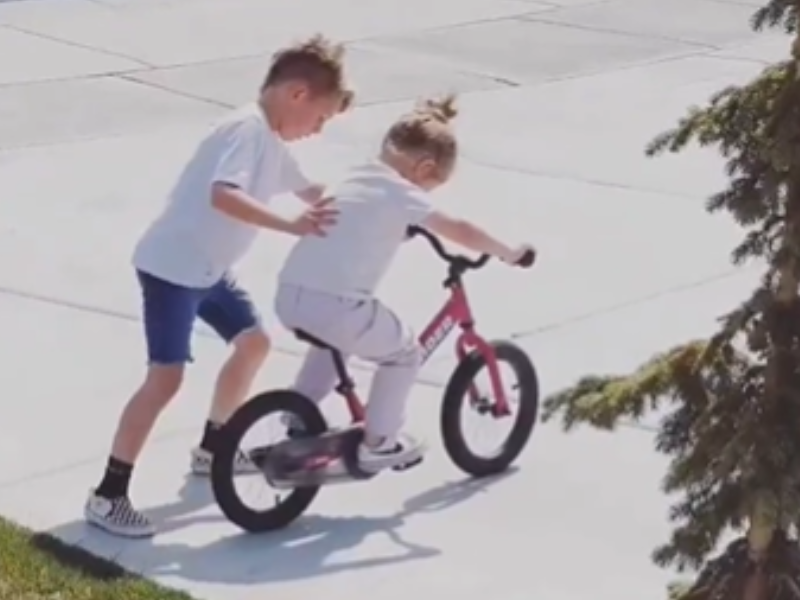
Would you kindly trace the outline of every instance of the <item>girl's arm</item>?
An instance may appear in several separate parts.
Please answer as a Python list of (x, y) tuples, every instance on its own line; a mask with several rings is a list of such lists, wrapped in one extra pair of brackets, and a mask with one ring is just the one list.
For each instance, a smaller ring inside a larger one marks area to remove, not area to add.
[(422, 226), (443, 237), (466, 248), (477, 252), (489, 254), (509, 263), (513, 263), (520, 258), (520, 248), (512, 248), (494, 237), (480, 227), (466, 220), (452, 217), (439, 211), (433, 211), (421, 222)]

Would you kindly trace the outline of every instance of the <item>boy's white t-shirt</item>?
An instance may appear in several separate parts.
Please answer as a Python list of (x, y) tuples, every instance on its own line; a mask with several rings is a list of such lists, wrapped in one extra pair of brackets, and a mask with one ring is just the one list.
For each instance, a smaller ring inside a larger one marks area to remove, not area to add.
[(367, 298), (372, 297), (380, 281), (388, 270), (398, 249), (405, 239), (408, 227), (422, 222), (433, 210), (426, 192), (402, 178), (391, 168), (379, 161), (353, 169), (343, 181), (329, 190), (326, 195), (333, 197), (335, 208), (339, 211), (336, 224), (328, 229), (324, 237), (310, 236), (299, 239), (289, 253), (279, 276), (279, 282), (349, 298)]
[(161, 214), (146, 230), (135, 248), (133, 262), (137, 269), (174, 284), (192, 288), (205, 288), (214, 285), (250, 248), (260, 228), (227, 216), (211, 205), (212, 184), (219, 182), (236, 186), (265, 205), (274, 195), (306, 189), (311, 186), (299, 169), (285, 144), (270, 128), (259, 106), (254, 103), (233, 112), (221, 121), (202, 141), (180, 175)]

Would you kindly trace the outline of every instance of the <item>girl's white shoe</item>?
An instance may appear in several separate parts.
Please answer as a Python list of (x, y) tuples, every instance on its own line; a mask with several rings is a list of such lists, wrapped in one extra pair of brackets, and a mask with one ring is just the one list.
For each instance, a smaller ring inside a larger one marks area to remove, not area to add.
[(378, 445), (367, 445), (365, 441), (358, 447), (358, 455), (359, 465), (364, 471), (375, 472), (390, 468), (400, 468), (419, 461), (423, 458), (426, 449), (424, 443), (407, 434), (402, 434), (395, 439), (385, 438)]

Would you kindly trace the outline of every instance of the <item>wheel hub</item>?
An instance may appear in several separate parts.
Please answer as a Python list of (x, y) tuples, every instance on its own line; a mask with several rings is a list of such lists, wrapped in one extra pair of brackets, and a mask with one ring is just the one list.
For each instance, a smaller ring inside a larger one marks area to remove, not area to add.
[(509, 417), (512, 413), (508, 407), (502, 408), (488, 396), (483, 396), (471, 402), (472, 407), (479, 415), (484, 416), (488, 415), (496, 418), (503, 417)]

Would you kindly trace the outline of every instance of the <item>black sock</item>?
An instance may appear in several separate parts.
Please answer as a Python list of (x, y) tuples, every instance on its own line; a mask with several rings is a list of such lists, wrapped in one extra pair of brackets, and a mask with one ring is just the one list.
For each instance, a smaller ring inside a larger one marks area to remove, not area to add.
[(121, 497), (127, 497), (129, 485), (133, 469), (133, 465), (119, 460), (113, 457), (109, 458), (104, 476), (101, 482), (95, 491), (95, 494), (104, 498), (113, 499)]
[(200, 448), (213, 454), (214, 451), (217, 445), (217, 442), (221, 428), (220, 424), (211, 421), (207, 421), (205, 427), (202, 439), (200, 444)]

